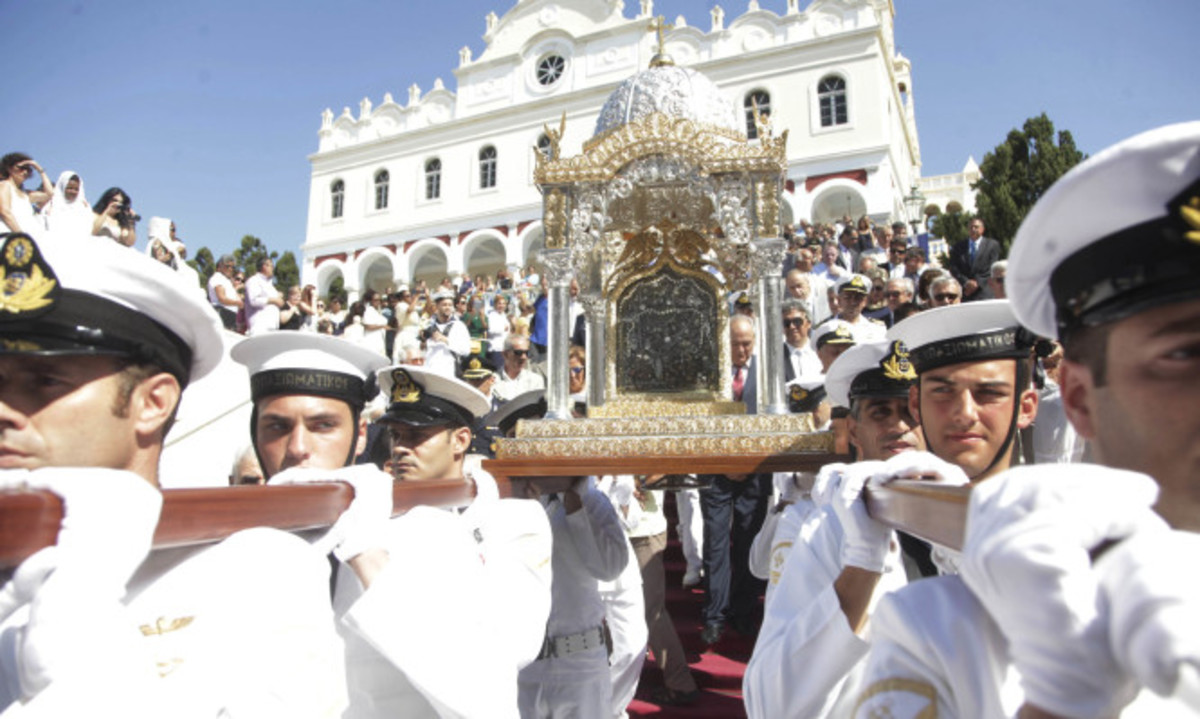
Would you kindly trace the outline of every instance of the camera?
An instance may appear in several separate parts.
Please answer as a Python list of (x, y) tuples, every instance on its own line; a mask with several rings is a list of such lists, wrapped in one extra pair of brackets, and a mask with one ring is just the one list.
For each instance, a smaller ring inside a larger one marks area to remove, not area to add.
[(127, 205), (121, 203), (115, 218), (120, 227), (127, 228), (131, 228), (135, 224), (141, 220), (141, 216), (133, 213)]

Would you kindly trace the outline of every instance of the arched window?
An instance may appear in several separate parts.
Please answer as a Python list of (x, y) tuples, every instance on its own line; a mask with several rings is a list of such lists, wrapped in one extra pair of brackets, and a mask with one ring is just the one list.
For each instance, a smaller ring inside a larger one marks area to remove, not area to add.
[(549, 159), (551, 151), (551, 141), (547, 134), (543, 133), (539, 135), (537, 142), (537, 148), (543, 157)]
[(336, 219), (341, 218), (343, 214), (344, 202), (344, 182), (339, 179), (333, 182), (331, 186), (331, 218)]
[(497, 176), (497, 150), (492, 146), (486, 146), (479, 152), (480, 189), (495, 187)]
[(758, 133), (754, 118), (754, 109), (756, 105), (761, 116), (765, 119), (770, 115), (770, 95), (766, 91), (760, 90), (756, 90), (746, 94), (744, 101), (745, 114), (746, 118), (747, 136), (748, 139), (757, 139)]
[(375, 174), (375, 209), (379, 211), (388, 207), (390, 175), (387, 170), (381, 170)]
[(441, 163), (439, 159), (434, 158), (426, 162), (425, 167), (425, 186), (426, 190), (425, 195), (427, 200), (437, 199), (440, 197)]
[(820, 123), (822, 127), (830, 127), (848, 123), (848, 116), (845, 80), (840, 77), (831, 75), (824, 78), (818, 84), (818, 96), (820, 111)]

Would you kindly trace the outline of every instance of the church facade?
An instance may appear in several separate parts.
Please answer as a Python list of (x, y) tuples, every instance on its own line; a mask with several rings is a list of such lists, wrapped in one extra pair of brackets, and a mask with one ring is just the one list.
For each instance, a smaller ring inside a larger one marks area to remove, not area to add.
[[(547, 151), (564, 118), (561, 153), (573, 156), (593, 134), (601, 106), (617, 85), (646, 67), (658, 48), (652, 0), (642, 0), (628, 17), (622, 0), (520, 0), (501, 17), (491, 12), (485, 19), (485, 50), (476, 58), (466, 46), (460, 52), (453, 91), (439, 79), (427, 92), (413, 84), (401, 101), (386, 93), (378, 105), (364, 97), (357, 111), (323, 112), (312, 168), (305, 243), (302, 247), (302, 282), (316, 285), (322, 295), (339, 276), (352, 300), (367, 288), (382, 290), (424, 278), (432, 287), (446, 275), (489, 273), (534, 264), (542, 245), (542, 199), (532, 178), (536, 152)], [(919, 182), (920, 152), (914, 114), (911, 64), (895, 50), (891, 0), (810, 0), (787, 0), (782, 15), (751, 1), (746, 12), (734, 19), (715, 6), (703, 20), (679, 16), (662, 33), (665, 51), (679, 65), (705, 74), (744, 115), (748, 137), (755, 139), (754, 107), (769, 118), (776, 136), (787, 130), (788, 171), (783, 203), (784, 220), (828, 221), (867, 214), (878, 221), (909, 219), (904, 199)]]

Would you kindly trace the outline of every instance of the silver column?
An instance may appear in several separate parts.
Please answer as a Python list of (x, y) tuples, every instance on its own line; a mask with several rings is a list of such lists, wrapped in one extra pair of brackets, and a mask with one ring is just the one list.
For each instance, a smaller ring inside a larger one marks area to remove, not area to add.
[(589, 294), (585, 295), (581, 293), (580, 300), (584, 309), (587, 325), (586, 340), (587, 362), (587, 382), (588, 408), (597, 407), (605, 402), (606, 353), (605, 324), (605, 302), (603, 297), (598, 294)]
[(760, 389), (759, 414), (787, 414), (789, 410), (784, 389), (783, 346), (781, 312), (782, 284), (781, 269), (786, 246), (785, 239), (754, 239), (754, 253), (752, 261), (752, 270), (757, 278), (759, 302), (760, 333), (758, 345), (759, 385)]
[(568, 378), (568, 350), (571, 330), (570, 323), (569, 287), (572, 274), (568, 249), (544, 249), (539, 255), (549, 286), (548, 290), (547, 383), (546, 397), (547, 403), (547, 419), (571, 419)]

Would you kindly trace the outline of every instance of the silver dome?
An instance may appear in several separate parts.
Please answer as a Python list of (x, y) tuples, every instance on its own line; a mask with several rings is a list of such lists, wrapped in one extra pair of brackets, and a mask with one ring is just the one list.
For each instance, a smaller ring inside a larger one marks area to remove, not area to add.
[(745, 130), (736, 108), (726, 100), (713, 82), (697, 71), (672, 65), (664, 65), (647, 69), (626, 80), (609, 96), (598, 117), (595, 133), (596, 137), (621, 126), (657, 113), (723, 128), (744, 135)]

